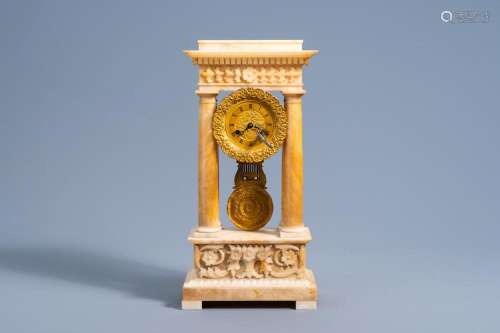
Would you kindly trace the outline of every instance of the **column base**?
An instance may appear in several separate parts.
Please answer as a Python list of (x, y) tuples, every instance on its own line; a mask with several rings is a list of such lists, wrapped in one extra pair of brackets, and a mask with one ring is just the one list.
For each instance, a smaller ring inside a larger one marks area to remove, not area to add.
[(196, 228), (196, 232), (204, 234), (207, 234), (219, 232), (222, 228), (220, 226), (218, 227), (205, 227), (201, 226)]
[(280, 225), (278, 228), (278, 230), (280, 237), (290, 238), (303, 237), (310, 234), (309, 228), (305, 227), (284, 227)]
[(209, 234), (221, 231), (222, 229), (222, 224), (219, 220), (216, 227), (213, 227), (199, 226), (194, 230), (197, 232), (203, 234)]

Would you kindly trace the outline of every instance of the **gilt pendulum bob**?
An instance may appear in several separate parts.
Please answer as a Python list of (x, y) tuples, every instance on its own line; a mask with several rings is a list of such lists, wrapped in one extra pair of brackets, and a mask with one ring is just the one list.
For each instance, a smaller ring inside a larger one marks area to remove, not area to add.
[(231, 221), (239, 228), (243, 230), (256, 230), (261, 228), (270, 220), (273, 210), (273, 204), (272, 199), (266, 190), (266, 178), (262, 168), (262, 163), (249, 164), (245, 163), (238, 163), (238, 170), (235, 176), (235, 184), (234, 189), (228, 200), (227, 207), (227, 211)]
[(262, 168), (262, 161), (276, 153), (283, 143), (287, 133), (287, 116), (284, 109), (276, 97), (271, 94), (260, 89), (252, 88), (243, 88), (224, 98), (215, 111), (213, 121), (213, 132), (216, 140), (226, 154), (238, 161), (238, 169), (235, 176), (235, 184), (227, 204), (227, 211), (230, 219), (234, 225), (243, 230), (257, 230), (264, 226), (271, 218), (273, 210), (273, 203), (271, 197), (266, 190), (266, 177)]

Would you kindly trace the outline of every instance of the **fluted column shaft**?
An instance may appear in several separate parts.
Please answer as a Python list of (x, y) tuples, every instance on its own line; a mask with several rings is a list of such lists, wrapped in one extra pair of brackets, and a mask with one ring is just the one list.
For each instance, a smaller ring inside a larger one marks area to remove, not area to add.
[(198, 158), (198, 232), (214, 232), (221, 229), (221, 224), (219, 216), (219, 170), (218, 151), (217, 144), (213, 136), (212, 127), (212, 120), (216, 105), (216, 94), (212, 94), (198, 93), (200, 99), (199, 101)]
[(285, 94), (285, 108), (288, 115), (288, 130), (286, 139), (283, 146), (282, 159), (282, 207), (280, 229), (286, 232), (299, 232), (304, 230), (303, 217), (303, 156), (302, 133), (302, 94)]

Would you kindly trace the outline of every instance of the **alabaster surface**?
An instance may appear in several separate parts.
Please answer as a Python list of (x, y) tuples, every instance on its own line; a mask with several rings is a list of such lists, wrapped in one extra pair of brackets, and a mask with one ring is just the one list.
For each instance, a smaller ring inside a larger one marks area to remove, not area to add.
[(207, 231), (216, 231), (220, 229), (219, 210), (219, 189), (218, 178), (219, 176), (217, 143), (215, 141), (212, 128), (212, 120), (216, 105), (215, 95), (209, 94), (207, 95), (200, 95), (199, 107), (198, 146), (198, 225), (200, 229)]
[(306, 270), (303, 278), (299, 279), (221, 279), (214, 280), (208, 279), (200, 279), (196, 274), (194, 270), (187, 274), (183, 289), (183, 301), (270, 301), (307, 301), (316, 303), (317, 299), (317, 291), (316, 284), (313, 273), (309, 270)]
[[(188, 239), (193, 244), (193, 267), (187, 275), (183, 288), (183, 309), (202, 309), (202, 301), (296, 301), (296, 309), (316, 309), (317, 290), (314, 274), (307, 267), (306, 245), (311, 239), (311, 234), (303, 223), (302, 96), (305, 92), (303, 85), (303, 68), (318, 51), (314, 50), (302, 50), (302, 40), (199, 40), (197, 50), (184, 51), (198, 67), (197, 93), (199, 97), (198, 185), (198, 225), (190, 234)], [(219, 217), (219, 170), (218, 149), (212, 126), (219, 92), (237, 90), (243, 87), (250, 87), (281, 92), (285, 98), (285, 110), (288, 121), (285, 139), (283, 143), (281, 213), (279, 229), (261, 229), (257, 231), (246, 231), (230, 229), (222, 229)]]
[(206, 237), (194, 230), (188, 238), (194, 247), (194, 268), (199, 278), (219, 279), (224, 278), (240, 279), (247, 278), (259, 279), (268, 278), (280, 278), (303, 277), (306, 265), (306, 244), (311, 238), (308, 230), (301, 237), (285, 238), (280, 236), (278, 230), (266, 229), (252, 232), (230, 229), (223, 229), (215, 235), (210, 234)]
[[(188, 273), (183, 288), (183, 301), (186, 301), (186, 309), (198, 309), (202, 305), (188, 302), (197, 301), (223, 301), (227, 300), (256, 301), (301, 301), (316, 302), (317, 296), (317, 289), (313, 273), (306, 268), (306, 244), (312, 239), (309, 230), (305, 227), (303, 232), (292, 237), (283, 237), (277, 229), (264, 229), (257, 231), (244, 231), (232, 229), (224, 229), (215, 233), (201, 233), (196, 229), (192, 231), (188, 239), (193, 244), (194, 254), (193, 269)], [(315, 308), (310, 305), (301, 308)]]
[(303, 40), (198, 40), (198, 49), (202, 51), (225, 52), (223, 53), (234, 52), (254, 52), (258, 51), (265, 52), (279, 52), (302, 51)]
[(303, 65), (307, 64), (310, 58), (316, 54), (317, 50), (302, 50), (302, 40), (227, 40), (221, 41), (199, 40), (198, 45), (198, 50), (188, 50), (184, 52), (192, 59), (193, 63), (199, 66), (198, 85), (198, 91), (217, 93), (223, 90), (236, 90), (243, 87), (253, 87), (268, 90), (281, 91), (285, 93), (304, 93), (302, 77)]

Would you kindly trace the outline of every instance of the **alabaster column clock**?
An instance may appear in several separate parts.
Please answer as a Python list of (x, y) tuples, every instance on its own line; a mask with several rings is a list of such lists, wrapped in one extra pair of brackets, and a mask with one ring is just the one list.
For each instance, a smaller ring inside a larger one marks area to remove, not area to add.
[[(317, 300), (317, 288), (313, 272), (306, 265), (306, 246), (312, 236), (303, 221), (302, 100), (303, 93), (302, 68), (317, 51), (302, 49), (302, 40), (204, 40), (198, 42), (198, 50), (184, 51), (199, 68), (197, 93), (200, 100), (198, 133), (198, 225), (191, 232), (188, 238), (194, 249), (192, 270), (188, 273), (183, 286), (182, 309), (201, 309), (204, 301), (294, 301), (297, 309), (315, 309)], [(267, 177), (262, 163), (282, 148), (282, 176), (280, 225), (276, 228), (265, 228), (275, 212), (273, 200), (266, 188)], [(225, 206), (228, 219), (233, 226), (221, 227), (219, 203), (219, 150), (238, 162), (234, 174), (234, 186)], [(216, 98), (222, 91), (230, 91), (229, 95), (217, 102)], [(284, 102), (274, 96), (271, 92), (281, 92)]]

